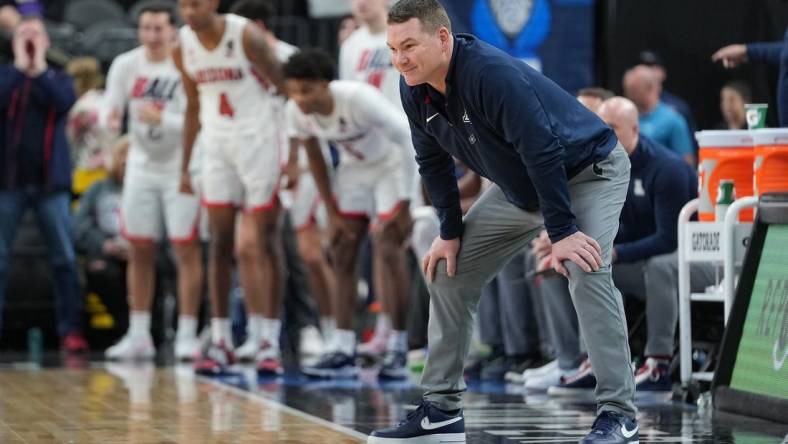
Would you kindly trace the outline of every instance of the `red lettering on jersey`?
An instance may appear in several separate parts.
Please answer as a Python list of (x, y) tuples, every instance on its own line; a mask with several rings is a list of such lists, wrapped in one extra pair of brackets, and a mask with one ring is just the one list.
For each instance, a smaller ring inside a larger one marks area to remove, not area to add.
[(366, 82), (380, 90), (384, 75), (384, 72), (380, 70), (375, 70), (368, 75), (367, 81)]
[(220, 98), (219, 111), (220, 115), (226, 116), (230, 118), (234, 118), (234, 110), (227, 97), (226, 93), (221, 93)]
[(133, 98), (137, 98), (142, 97), (145, 93), (147, 89), (148, 79), (147, 77), (139, 77), (135, 79), (131, 95)]
[(198, 83), (210, 83), (228, 81), (235, 81), (242, 80), (244, 77), (243, 71), (238, 68), (208, 68), (197, 71), (194, 80)]
[(362, 53), (355, 71), (362, 71), (366, 70), (367, 67), (372, 56), (373, 55), (371, 50), (367, 49), (362, 52)]

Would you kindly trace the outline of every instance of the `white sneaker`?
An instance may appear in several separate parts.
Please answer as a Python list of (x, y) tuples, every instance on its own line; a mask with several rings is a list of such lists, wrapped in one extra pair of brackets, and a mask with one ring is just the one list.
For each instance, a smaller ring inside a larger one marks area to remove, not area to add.
[(105, 351), (105, 358), (111, 360), (127, 361), (142, 360), (150, 360), (155, 357), (156, 351), (150, 334), (138, 336), (133, 336), (127, 333), (118, 343), (112, 346)]
[(183, 338), (176, 336), (174, 347), (174, 352), (176, 360), (181, 361), (191, 361), (195, 360), (200, 350), (201, 343), (197, 337), (183, 337)]
[(234, 352), (235, 356), (239, 361), (244, 362), (254, 362), (262, 344), (262, 340), (257, 340), (247, 339), (240, 347), (236, 348)]
[(316, 327), (311, 325), (300, 329), (300, 339), (299, 350), (301, 355), (310, 356), (316, 356), (322, 354), (325, 350), (325, 343), (320, 333)]
[(525, 383), (524, 385), (527, 390), (540, 391), (546, 391), (551, 387), (559, 384), (562, 377), (568, 376), (578, 372), (580, 368), (576, 368), (565, 370), (563, 370), (556, 366), (550, 371), (546, 371), (535, 375), (531, 374), (525, 379)]
[(530, 369), (526, 369), (523, 373), (523, 381), (527, 381), (529, 377), (538, 376), (552, 372), (559, 369), (558, 364), (558, 360), (556, 359), (541, 367)]

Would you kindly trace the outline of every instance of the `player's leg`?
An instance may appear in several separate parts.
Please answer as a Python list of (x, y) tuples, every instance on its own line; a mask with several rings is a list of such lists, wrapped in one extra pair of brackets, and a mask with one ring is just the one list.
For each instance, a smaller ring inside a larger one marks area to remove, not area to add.
[(321, 205), (313, 177), (308, 174), (301, 174), (291, 210), (291, 215), (296, 231), (298, 251), (306, 267), (311, 292), (315, 299), (318, 307), (321, 331), (325, 340), (329, 342), (335, 328), (335, 323), (332, 312), (332, 303), (336, 289), (336, 282), (330, 265), (327, 259), (323, 239), (323, 231), (318, 221), (318, 212)]
[(279, 232), (281, 208), (278, 198), (278, 188), (280, 176), (278, 138), (277, 131), (254, 131), (236, 135), (233, 153), (233, 164), (241, 180), (244, 192), (244, 210), (239, 226), (236, 249), (240, 279), (244, 294), (247, 312), (247, 341), (237, 352), (239, 356), (255, 361), (261, 374), (281, 373), (279, 346), (279, 336), (281, 328), (280, 315), (284, 285), (284, 253)]
[[(242, 216), (237, 241), (237, 249), (238, 263), (241, 285), (243, 289), (248, 313), (248, 337), (244, 347), (253, 347), (254, 351), (250, 358), (260, 361), (260, 352), (264, 349), (270, 349), (269, 359), (279, 361), (279, 334), (281, 329), (280, 314), (283, 289), (283, 279), (284, 257), (282, 249), (281, 240), (277, 235), (280, 214), (278, 203), (267, 210), (245, 212)], [(272, 371), (279, 372), (276, 367)]]
[(200, 205), (199, 198), (194, 195), (186, 195), (179, 192), (177, 188), (178, 184), (174, 182), (164, 193), (163, 199), (167, 231), (176, 256), (177, 276), (177, 290), (179, 310), (178, 326), (175, 342), (175, 353), (176, 359), (183, 360), (193, 359), (199, 351), (199, 342), (197, 338), (197, 319), (203, 286), (203, 274), (202, 247), (198, 233), (200, 220)]
[(379, 376), (386, 378), (407, 378), (407, 316), (409, 304), (409, 278), (406, 266), (406, 244), (412, 225), (409, 208), (406, 202), (400, 200), (393, 209), (384, 214), (379, 214), (378, 221), (373, 231), (373, 257), (376, 282), (380, 282), (380, 293), (392, 324), (392, 331), (389, 336), (384, 359)]
[(155, 287), (155, 261), (158, 242), (163, 231), (161, 225), (162, 210), (159, 203), (158, 194), (154, 178), (132, 171), (126, 174), (121, 201), (121, 219), (123, 235), (130, 243), (130, 251), (127, 269), (127, 281), (130, 312), (129, 317), (129, 328), (126, 334), (118, 343), (106, 350), (105, 354), (108, 359), (124, 360), (151, 359), (155, 354), (150, 330), (152, 301)]
[(371, 199), (373, 188), (357, 181), (359, 171), (351, 167), (340, 165), (335, 182), (335, 191), (337, 204), (342, 214), (344, 222), (349, 227), (349, 233), (340, 237), (330, 246), (337, 286), (332, 305), (336, 322), (336, 329), (332, 343), (327, 347), (327, 351), (314, 366), (304, 368), (304, 373), (316, 377), (355, 377), (358, 371), (355, 361), (356, 335), (354, 328), (355, 307), (358, 296), (358, 257), (361, 244), (368, 230), (368, 216), (372, 203)]
[(207, 210), (211, 240), (208, 265), (208, 284), (211, 307), (211, 340), (195, 364), (195, 368), (198, 373), (212, 375), (224, 373), (234, 361), (233, 344), (229, 314), (229, 297), (234, 249), (234, 238), (236, 214), (241, 195), (241, 186), (239, 178), (226, 158), (225, 150), (228, 146), (228, 138), (201, 134), (201, 140), (203, 149), (200, 174), (203, 205)]

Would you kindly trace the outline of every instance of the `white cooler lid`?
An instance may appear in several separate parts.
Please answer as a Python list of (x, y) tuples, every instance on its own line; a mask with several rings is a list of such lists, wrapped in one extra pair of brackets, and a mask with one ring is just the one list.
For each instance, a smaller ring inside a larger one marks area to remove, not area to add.
[(765, 128), (763, 129), (758, 129), (750, 131), (752, 134), (755, 145), (788, 145), (788, 128)]
[(698, 142), (699, 147), (742, 147), (753, 146), (753, 139), (752, 132), (748, 130), (705, 130), (696, 132), (695, 136)]

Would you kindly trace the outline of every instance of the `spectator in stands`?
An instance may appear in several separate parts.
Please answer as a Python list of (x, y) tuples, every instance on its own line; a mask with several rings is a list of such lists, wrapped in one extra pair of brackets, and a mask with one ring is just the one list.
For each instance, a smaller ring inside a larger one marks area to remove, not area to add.
[(0, 3), (0, 32), (8, 33), (12, 33), (21, 20), (21, 16), (15, 6), (13, 1), (3, 0)]
[(638, 59), (639, 64), (647, 66), (651, 68), (659, 81), (661, 89), (660, 100), (680, 114), (685, 120), (689, 129), (690, 138), (693, 142), (693, 146), (697, 151), (697, 146), (695, 145), (694, 136), (697, 126), (689, 104), (682, 98), (666, 90), (664, 86), (667, 79), (667, 72), (664, 61), (660, 55), (654, 51), (650, 50), (645, 50), (640, 52)]
[(779, 67), (779, 77), (777, 93), (777, 103), (780, 127), (788, 127), (788, 27), (782, 41), (727, 45), (715, 52), (712, 57), (712, 61), (722, 61), (725, 68), (733, 68), (749, 60), (765, 63)]
[(717, 125), (717, 129), (736, 130), (747, 129), (745, 109), (745, 104), (750, 102), (751, 98), (751, 92), (750, 88), (745, 82), (738, 80), (734, 80), (726, 83), (722, 88), (720, 94), (720, 108), (723, 119), (724, 120)]
[(43, 23), (39, 18), (25, 18), (16, 28), (13, 39), (14, 64), (0, 65), (0, 172), (0, 302), (3, 298), (13, 242), (17, 228), (26, 209), (31, 208), (35, 211), (39, 226), (47, 245), (54, 272), (54, 291), (57, 303), (58, 330), (65, 351), (80, 351), (88, 348), (81, 334), (81, 308), (70, 206), (71, 163), (68, 143), (65, 132), (67, 113), (76, 100), (72, 80), (67, 74), (47, 66), (45, 54), (50, 42)]
[(674, 151), (685, 159), (690, 165), (694, 165), (694, 153), (693, 144), (686, 121), (678, 113), (660, 100), (661, 86), (659, 80), (652, 69), (644, 65), (639, 65), (628, 70), (624, 76), (624, 90), (627, 97), (635, 103), (640, 114), (639, 123), (642, 134)]
[(639, 132), (637, 109), (629, 100), (619, 97), (605, 102), (599, 109), (600, 117), (613, 128), (629, 155), (632, 166), (629, 191), (621, 215), (620, 226), (613, 250), (613, 281), (622, 293), (645, 298), (648, 331), (645, 353), (646, 361), (636, 373), (636, 389), (640, 391), (670, 391), (672, 386), (668, 369), (674, 348), (674, 337), (678, 317), (677, 272), (678, 268), (677, 249), (677, 224), (679, 212), (688, 201), (697, 197), (697, 173), (672, 152)]
[(579, 90), (576, 96), (579, 102), (591, 111), (596, 113), (599, 107), (606, 100), (613, 97), (615, 95), (610, 91), (600, 87), (590, 87)]
[[(96, 293), (112, 314), (127, 313), (126, 292), (126, 266), (130, 249), (128, 242), (121, 236), (119, 215), (120, 209), (120, 199), (129, 145), (128, 137), (124, 136), (116, 141), (109, 154), (108, 177), (93, 184), (80, 199), (79, 208), (75, 217), (75, 225), (76, 251), (85, 257), (85, 271), (87, 291)], [(121, 316), (119, 322), (126, 322)]]
[[(66, 70), (74, 79), (74, 85), (78, 100), (69, 112), (67, 128), (67, 133), (72, 152), (72, 157), (75, 161), (74, 191), (79, 194), (89, 187), (92, 176), (90, 172), (102, 171), (107, 163), (106, 154), (106, 148), (112, 145), (117, 136), (117, 132), (108, 130), (105, 126), (99, 124), (99, 116), (104, 96), (103, 86), (104, 79), (99, 62), (93, 57), (76, 57), (67, 64)], [(119, 121), (115, 126), (120, 127)]]

